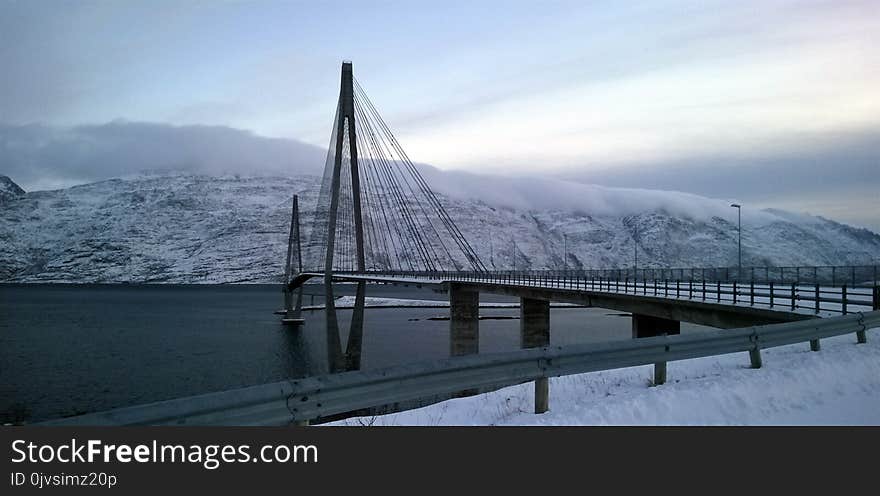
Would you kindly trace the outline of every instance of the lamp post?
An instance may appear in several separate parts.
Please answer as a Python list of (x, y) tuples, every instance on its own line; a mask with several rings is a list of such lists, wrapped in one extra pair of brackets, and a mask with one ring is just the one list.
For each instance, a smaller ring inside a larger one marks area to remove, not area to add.
[(515, 273), (516, 269), (516, 244), (515, 239), (512, 239), (512, 262), (513, 270)]
[(489, 239), (490, 249), (490, 265), (492, 266), (493, 270), (495, 269), (494, 258), (494, 251), (493, 246), (492, 237), (491, 235)]
[(567, 234), (563, 233), (564, 248), (563, 252), (563, 258), (564, 270), (567, 270)]
[(741, 275), (742, 268), (741, 247), (741, 205), (736, 203), (729, 205), (738, 210), (738, 279)]
[(637, 224), (634, 227), (634, 266), (633, 264), (634, 272), (634, 278), (635, 280), (638, 264), (638, 242), (639, 234)]

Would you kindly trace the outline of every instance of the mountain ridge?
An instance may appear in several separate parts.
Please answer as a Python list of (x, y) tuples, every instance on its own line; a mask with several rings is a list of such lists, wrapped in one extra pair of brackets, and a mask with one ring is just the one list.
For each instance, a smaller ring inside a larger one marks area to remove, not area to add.
[[(321, 185), (318, 176), (221, 176), (159, 172), (96, 182), (58, 190), (29, 192), (7, 201), (0, 212), (0, 282), (272, 283), (280, 281), (288, 233), (291, 195), (299, 194), (305, 231)], [(633, 238), (638, 237), (639, 267), (719, 267), (736, 265), (736, 221), (710, 213), (680, 216), (655, 207), (616, 215), (605, 210), (600, 216), (589, 211), (518, 209), (441, 193), (441, 201), (486, 265), (501, 270), (511, 269), (514, 240), (517, 269), (608, 268), (633, 266)], [(880, 234), (822, 218), (780, 211), (767, 210), (743, 215), (743, 265), (868, 265), (880, 262)], [(648, 201), (633, 199), (642, 207), (651, 205)], [(614, 188), (606, 188), (605, 195), (615, 195)], [(563, 260), (563, 236), (568, 249)], [(721, 200), (703, 199), (722, 206)], [(619, 194), (632, 195), (630, 189)]]

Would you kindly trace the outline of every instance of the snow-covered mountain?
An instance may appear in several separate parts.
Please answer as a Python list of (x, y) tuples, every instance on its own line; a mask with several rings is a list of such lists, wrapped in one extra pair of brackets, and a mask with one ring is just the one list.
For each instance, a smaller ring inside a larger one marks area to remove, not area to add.
[[(314, 176), (280, 177), (209, 176), (179, 173), (163, 173), (103, 181), (59, 190), (23, 193), (11, 180), (0, 180), (0, 282), (278, 282), (282, 270), (288, 232), (291, 194), (299, 194), (305, 220), (317, 199), (320, 178)], [(569, 268), (632, 266), (634, 236), (637, 232), (640, 267), (714, 267), (736, 265), (736, 217), (728, 202), (679, 193), (617, 189), (567, 183), (482, 179), (494, 194), (475, 201), (479, 180), (467, 181), (468, 189), (456, 188), (457, 181), (438, 184), (442, 202), (486, 264), (501, 269), (510, 269), (514, 242), (517, 250), (517, 268), (563, 268), (563, 234), (567, 245)], [(878, 263), (880, 259), (880, 234), (817, 217), (778, 211), (743, 211), (743, 265), (829, 265)]]
[(17, 198), (25, 195), (25, 191), (8, 177), (4, 175), (0, 175), (0, 204), (4, 203), (5, 201)]

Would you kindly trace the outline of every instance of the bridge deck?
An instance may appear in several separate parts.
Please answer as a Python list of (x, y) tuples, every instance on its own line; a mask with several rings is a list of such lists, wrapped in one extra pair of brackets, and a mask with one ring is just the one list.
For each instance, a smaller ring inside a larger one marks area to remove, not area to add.
[[(781, 287), (770, 284), (747, 284), (682, 281), (618, 281), (596, 280), (548, 275), (485, 275), (477, 273), (463, 274), (408, 275), (377, 273), (333, 273), (333, 281), (360, 282), (431, 287), (445, 292), (453, 285), (482, 292), (512, 296), (573, 303), (641, 314), (723, 328), (765, 324), (832, 316), (874, 309), (876, 296), (869, 288), (824, 287), (792, 284)], [(301, 273), (296, 280), (298, 286), (310, 278), (324, 278), (323, 272)]]

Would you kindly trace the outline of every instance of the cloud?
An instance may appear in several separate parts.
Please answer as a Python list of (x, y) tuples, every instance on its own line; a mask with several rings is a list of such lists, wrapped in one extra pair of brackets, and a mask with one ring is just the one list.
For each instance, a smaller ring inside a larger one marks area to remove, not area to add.
[[(750, 223), (773, 220), (759, 209), (773, 207), (822, 216), (880, 230), (880, 200), (875, 193), (880, 180), (880, 130), (879, 126), (834, 134), (799, 134), (775, 141), (770, 146), (732, 153), (693, 157), (672, 162), (654, 162), (591, 170), (575, 169), (549, 172), (536, 168), (530, 177), (508, 177), (440, 170), (426, 165), (419, 165), (431, 186), (444, 194), (462, 198), (478, 198), (494, 206), (538, 210), (558, 209), (594, 215), (624, 215), (656, 210), (699, 219), (731, 216), (730, 201), (740, 201), (748, 207), (743, 212)], [(262, 137), (246, 131), (221, 126), (178, 126), (150, 123), (115, 121), (107, 124), (66, 127), (38, 125), (16, 126), (0, 124), (0, 174), (8, 175), (28, 191), (65, 187), (150, 170), (175, 170), (207, 174), (284, 175), (321, 174), (327, 150), (293, 140)]]
[[(706, 220), (716, 217), (731, 219), (735, 218), (728, 199), (717, 199), (674, 190), (609, 187), (561, 180), (549, 177), (510, 177), (475, 174), (459, 171), (443, 171), (429, 166), (419, 165), (420, 169), (433, 189), (452, 197), (463, 199), (479, 199), (486, 203), (497, 207), (538, 211), (559, 210), (594, 216), (624, 216), (650, 212), (663, 212), (676, 216), (699, 220)], [(772, 212), (757, 210), (743, 211), (743, 219), (753, 225), (761, 225), (778, 220), (778, 216)], [(808, 219), (798, 214), (790, 214), (803, 220)]]
[(106, 124), (69, 127), (38, 125), (0, 125), (0, 173), (9, 176), (27, 190), (61, 187), (149, 170), (176, 170), (210, 174), (234, 173), (295, 175), (300, 174), (321, 174), (327, 151), (295, 140), (260, 137), (250, 132), (222, 126), (176, 126), (152, 123), (115, 121)]
[(880, 125), (836, 132), (796, 133), (757, 145), (750, 149), (723, 151), (669, 161), (635, 163), (614, 167), (586, 169), (571, 168), (554, 174), (563, 179), (614, 186), (689, 191), (713, 197), (732, 197), (764, 207), (776, 207), (822, 215), (880, 230), (880, 197), (876, 194), (880, 183)]

